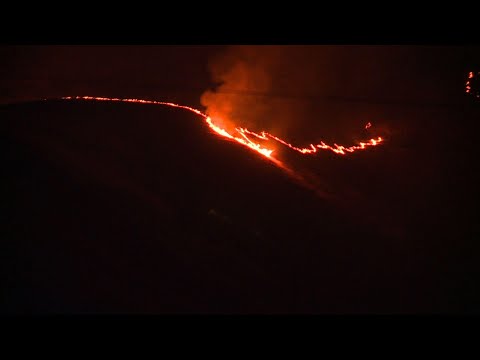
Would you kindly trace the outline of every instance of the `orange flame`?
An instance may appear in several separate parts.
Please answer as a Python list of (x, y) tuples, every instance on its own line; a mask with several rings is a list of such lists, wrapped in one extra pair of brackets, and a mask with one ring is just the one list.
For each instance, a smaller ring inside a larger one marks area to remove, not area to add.
[[(479, 95), (476, 85), (474, 89), (472, 89), (472, 85), (471, 81), (475, 76), (474, 72), (470, 71), (468, 74), (468, 79), (465, 84), (465, 91), (466, 93), (477, 97), (478, 98), (480, 97), (480, 93)], [(480, 76), (480, 72), (479, 73), (478, 71), (477, 76)]]
[[(239, 136), (233, 135), (224, 129), (214, 124), (214, 122), (209, 116), (194, 108), (169, 102), (165, 102), (150, 100), (113, 98), (84, 96), (77, 96), (75, 97), (64, 97), (61, 99), (73, 99), (118, 102), (127, 102), (149, 104), (164, 105), (188, 110), (203, 117), (208, 126), (219, 135), (235, 141), (255, 151), (276, 164), (283, 167), (281, 162), (272, 156), (274, 150), (264, 147), (258, 143), (252, 141), (249, 135), (264, 141), (272, 139), (288, 147), (289, 148), (302, 154), (311, 154), (316, 153), (318, 149), (329, 150), (337, 154), (344, 155), (348, 152), (351, 153), (357, 150), (363, 150), (369, 147), (378, 145), (385, 140), (380, 137), (348, 147), (341, 145), (334, 144), (333, 146), (327, 145), (323, 141), (316, 145), (311, 144), (306, 148), (299, 148), (279, 138), (274, 135), (264, 131), (257, 133), (244, 128), (234, 128)], [(369, 122), (365, 128), (369, 128), (372, 124)]]

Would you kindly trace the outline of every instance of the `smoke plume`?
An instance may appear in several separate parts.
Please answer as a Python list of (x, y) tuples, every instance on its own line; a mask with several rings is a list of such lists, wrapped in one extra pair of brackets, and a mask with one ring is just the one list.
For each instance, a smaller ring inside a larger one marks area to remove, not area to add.
[(386, 101), (422, 101), (437, 96), (440, 83), (446, 79), (438, 74), (449, 67), (448, 58), (441, 55), (447, 53), (444, 49), (432, 47), (372, 46), (319, 46), (307, 45), (281, 46), (248, 45), (244, 46), (231, 46), (210, 61), (209, 70), (216, 87), (203, 93), (200, 100), (206, 111), (216, 122), (230, 130), (235, 126), (247, 127), (255, 131), (265, 130), (285, 137), (309, 142), (319, 140), (351, 142), (354, 129), (364, 129), (366, 123), (371, 122), (376, 125), (383, 119), (395, 114), (394, 109), (381, 105)]

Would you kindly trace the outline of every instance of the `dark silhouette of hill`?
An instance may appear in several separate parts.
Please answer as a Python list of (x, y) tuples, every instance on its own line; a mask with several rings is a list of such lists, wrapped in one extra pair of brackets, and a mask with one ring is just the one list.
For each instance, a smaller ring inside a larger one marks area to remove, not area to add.
[[(477, 228), (470, 213), (475, 181), (472, 160), (462, 155), (474, 145), (467, 137), (467, 148), (448, 147), (444, 140), (458, 139), (445, 123), (405, 123), (405, 129), (418, 129), (399, 136), (384, 148), (345, 158), (327, 155), (314, 161), (290, 155), (289, 162), (321, 179), (334, 197), (323, 199), (293, 181), (286, 173), (252, 151), (212, 134), (201, 118), (185, 110), (155, 105), (54, 100), (2, 106), (1, 113), (5, 219), (2, 252), (3, 291), (1, 313), (357, 313), (478, 312)], [(423, 136), (437, 128), (433, 137)]]

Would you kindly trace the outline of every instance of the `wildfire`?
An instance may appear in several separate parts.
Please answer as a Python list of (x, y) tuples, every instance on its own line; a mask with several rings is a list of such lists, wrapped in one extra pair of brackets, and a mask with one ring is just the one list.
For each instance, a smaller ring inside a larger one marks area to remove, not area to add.
[(468, 74), (467, 80), (465, 84), (465, 92), (468, 94), (477, 98), (480, 98), (480, 93), (478, 83), (480, 75), (480, 71), (479, 73), (478, 71), (476, 75), (474, 72), (470, 71)]
[[(236, 133), (233, 135), (224, 129), (214, 124), (214, 120), (199, 110), (194, 108), (169, 102), (165, 102), (150, 100), (113, 98), (84, 96), (78, 96), (74, 97), (63, 97), (62, 99), (72, 100), (71, 99), (117, 102), (125, 102), (162, 105), (185, 109), (190, 111), (204, 118), (207, 125), (217, 134), (239, 143), (257, 152), (278, 165), (281, 165), (281, 162), (272, 156), (273, 149), (265, 147), (250, 138), (254, 137), (263, 141), (267, 141), (271, 139), (289, 148), (302, 154), (311, 154), (315, 153), (319, 150), (329, 150), (337, 154), (342, 155), (353, 152), (357, 150), (363, 150), (369, 147), (378, 145), (385, 140), (379, 137), (348, 147), (341, 145), (333, 144), (333, 146), (325, 144), (323, 141), (318, 144), (311, 144), (307, 147), (303, 148), (297, 147), (274, 135), (264, 131), (257, 133), (244, 128), (239, 127), (235, 128)], [(370, 121), (365, 128), (371, 127)]]

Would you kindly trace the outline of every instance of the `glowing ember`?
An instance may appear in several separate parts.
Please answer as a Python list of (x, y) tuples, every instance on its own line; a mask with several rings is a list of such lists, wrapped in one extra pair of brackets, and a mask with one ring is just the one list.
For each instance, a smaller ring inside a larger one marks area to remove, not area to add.
[(465, 84), (465, 92), (470, 95), (475, 97), (478, 98), (480, 97), (479, 80), (480, 76), (480, 72), (476, 72), (478, 73), (476, 75), (474, 72), (470, 71), (468, 74), (467, 80)]
[[(365, 142), (361, 142), (357, 145), (347, 147), (342, 145), (335, 144), (332, 146), (325, 144), (323, 141), (316, 145), (312, 144), (305, 148), (299, 148), (267, 132), (256, 133), (244, 128), (235, 128), (237, 134), (233, 135), (224, 129), (214, 124), (214, 121), (210, 117), (198, 110), (190, 107), (173, 103), (149, 100), (135, 99), (108, 98), (104, 97), (80, 96), (75, 97), (64, 97), (61, 99), (75, 99), (100, 101), (121, 102), (129, 102), (136, 103), (164, 105), (188, 110), (203, 117), (210, 128), (219, 135), (235, 141), (257, 152), (270, 160), (276, 164), (283, 167), (281, 162), (272, 156), (274, 150), (265, 147), (251, 140), (250, 136), (265, 141), (272, 139), (288, 147), (289, 148), (302, 154), (311, 154), (316, 153), (318, 149), (329, 150), (337, 154), (344, 155), (347, 153), (351, 153), (357, 150), (363, 150), (371, 146), (376, 146), (385, 141), (380, 137), (375, 139), (371, 139)], [(367, 129), (372, 126), (370, 122), (364, 127)]]
[(365, 129), (367, 129), (371, 127), (373, 125), (369, 122), (368, 122), (365, 127)]

